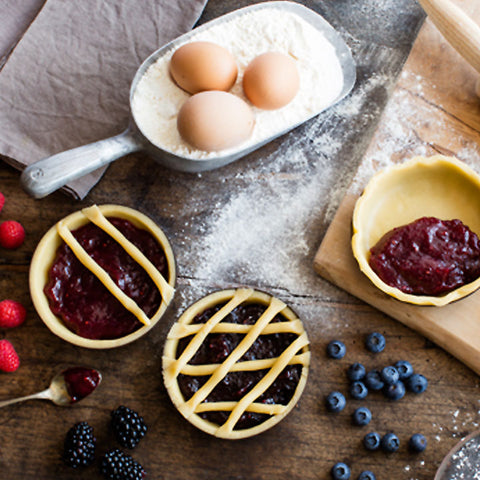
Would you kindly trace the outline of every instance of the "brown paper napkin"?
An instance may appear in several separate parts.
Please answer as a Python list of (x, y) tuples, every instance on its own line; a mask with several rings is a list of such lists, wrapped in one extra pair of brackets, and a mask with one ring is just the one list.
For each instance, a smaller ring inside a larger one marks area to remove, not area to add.
[[(20, 169), (44, 157), (78, 146), (118, 134), (127, 127), (129, 112), (129, 88), (136, 70), (148, 55), (170, 40), (191, 29), (203, 10), (206, 0), (117, 0), (111, 3), (100, 0), (65, 1), (61, 0), (47, 0), (35, 19), (16, 46), (0, 72), (0, 153), (5, 161)], [(83, 199), (101, 177), (105, 167), (66, 185), (66, 190), (79, 199)], [(8, 18), (0, 17), (0, 28)]]

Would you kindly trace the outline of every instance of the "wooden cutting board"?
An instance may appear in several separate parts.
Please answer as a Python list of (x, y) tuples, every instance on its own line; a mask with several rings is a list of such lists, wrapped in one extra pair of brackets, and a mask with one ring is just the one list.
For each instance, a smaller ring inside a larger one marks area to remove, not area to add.
[[(314, 260), (314, 268), (323, 277), (430, 339), (480, 374), (480, 290), (462, 300), (444, 307), (422, 307), (403, 303), (381, 292), (360, 271), (351, 251), (351, 219), (356, 200), (371, 176), (377, 171), (391, 164), (402, 162), (418, 154), (427, 156), (439, 153), (454, 156), (470, 164), (476, 171), (480, 173), (480, 100), (475, 93), (475, 83), (479, 75), (445, 40), (427, 18), (419, 34), (388, 103), (375, 134), (350, 187), (327, 231)], [(480, 2), (455, 1), (476, 23), (480, 23)]]

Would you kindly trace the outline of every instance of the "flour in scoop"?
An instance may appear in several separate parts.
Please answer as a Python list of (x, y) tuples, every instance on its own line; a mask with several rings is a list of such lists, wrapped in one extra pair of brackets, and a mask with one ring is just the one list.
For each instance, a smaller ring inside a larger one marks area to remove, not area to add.
[(273, 8), (264, 8), (259, 10), (247, 12), (192, 36), (187, 42), (208, 41), (216, 43), (228, 49), (235, 58), (239, 72), (237, 80), (230, 92), (248, 102), (243, 92), (242, 85), (243, 72), (252, 59), (265, 52), (275, 51), (287, 54), (295, 59), (300, 76), (300, 89), (294, 100), (284, 107), (273, 111), (262, 110), (252, 106), (255, 117), (255, 126), (251, 136), (246, 142), (231, 149), (218, 152), (207, 152), (194, 149), (181, 139), (177, 129), (177, 113), (190, 96), (175, 84), (169, 75), (169, 63), (174, 50), (167, 53), (150, 66), (138, 83), (132, 102), (134, 118), (144, 135), (155, 145), (174, 154), (191, 158), (205, 158), (232, 153), (263, 141), (312, 117), (333, 103), (343, 89), (343, 72), (334, 48), (321, 32), (298, 15)]

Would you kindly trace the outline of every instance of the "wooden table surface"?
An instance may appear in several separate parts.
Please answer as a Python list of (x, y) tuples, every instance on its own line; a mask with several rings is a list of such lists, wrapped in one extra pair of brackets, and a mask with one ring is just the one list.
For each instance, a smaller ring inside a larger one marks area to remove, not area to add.
[[(381, 480), (431, 480), (444, 455), (459, 439), (477, 428), (480, 405), (478, 376), (454, 358), (418, 334), (320, 278), (313, 270), (313, 257), (357, 167), (360, 162), (423, 19), (423, 13), (414, 0), (301, 1), (326, 17), (341, 33), (351, 48), (357, 63), (358, 83), (348, 100), (251, 155), (222, 169), (197, 175), (175, 172), (162, 168), (143, 154), (132, 155), (113, 164), (100, 182), (81, 203), (59, 192), (35, 201), (20, 189), (18, 172), (2, 163), (0, 167), (0, 189), (7, 199), (0, 220), (16, 219), (26, 227), (26, 241), (17, 251), (0, 250), (0, 297), (18, 300), (28, 308), (28, 319), (21, 328), (0, 331), (0, 338), (7, 338), (15, 345), (22, 362), (17, 372), (0, 374), (0, 400), (45, 389), (54, 373), (67, 366), (82, 364), (98, 368), (105, 376), (101, 386), (95, 393), (73, 408), (62, 408), (46, 402), (33, 401), (0, 409), (0, 479), (101, 479), (95, 466), (83, 472), (71, 471), (60, 460), (65, 433), (76, 422), (87, 420), (95, 429), (99, 454), (115, 444), (109, 429), (110, 411), (122, 403), (142, 413), (149, 427), (148, 435), (131, 454), (147, 469), (149, 479), (204, 480), (328, 479), (333, 463), (345, 460), (351, 467), (354, 480), (363, 469), (373, 470)], [(161, 356), (167, 330), (185, 307), (212, 290), (245, 284), (269, 291), (291, 305), (303, 319), (311, 342), (312, 364), (307, 387), (296, 409), (277, 426), (255, 438), (232, 442), (215, 439), (193, 428), (173, 407), (162, 384)], [(126, 347), (108, 351), (93, 351), (69, 345), (51, 334), (38, 317), (28, 295), (28, 268), (34, 248), (48, 228), (65, 215), (91, 204), (118, 203), (144, 211), (164, 229), (174, 248), (178, 267), (177, 291), (173, 303), (161, 323), (144, 338)], [(422, 395), (409, 395), (397, 402), (388, 402), (380, 395), (371, 394), (365, 401), (348, 400), (346, 409), (336, 416), (325, 411), (324, 398), (331, 390), (347, 391), (346, 367), (357, 360), (374, 369), (402, 359), (408, 360), (429, 379), (429, 389)], [(366, 453), (360, 441), (368, 430), (397, 432), (402, 445), (396, 454)], [(210, 0), (200, 22), (253, 2)], [(388, 343), (384, 352), (375, 356), (365, 351), (363, 337), (374, 330), (384, 334)], [(374, 417), (369, 427), (352, 427), (350, 415), (360, 404), (370, 407)], [(345, 341), (348, 355), (341, 361), (329, 360), (324, 352), (327, 342), (335, 338)], [(411, 433), (425, 433), (429, 445), (423, 454), (410, 454), (405, 446)]]

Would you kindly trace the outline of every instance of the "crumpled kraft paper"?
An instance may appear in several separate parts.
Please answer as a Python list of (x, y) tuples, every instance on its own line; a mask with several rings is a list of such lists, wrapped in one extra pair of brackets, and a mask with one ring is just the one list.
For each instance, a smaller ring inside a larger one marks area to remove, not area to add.
[[(192, 28), (204, 8), (206, 0), (83, 0), (79, 1), (47, 0), (8, 58), (0, 72), (0, 154), (3, 160), (20, 169), (36, 161), (59, 152), (121, 133), (128, 126), (129, 108), (129, 89), (135, 73), (145, 58), (164, 44)], [(79, 199), (83, 199), (104, 173), (105, 167), (68, 184), (64, 189)], [(0, 25), (8, 20), (8, 16), (0, 16)], [(28, 0), (35, 9), (34, 0)]]

